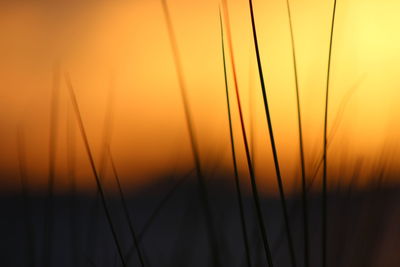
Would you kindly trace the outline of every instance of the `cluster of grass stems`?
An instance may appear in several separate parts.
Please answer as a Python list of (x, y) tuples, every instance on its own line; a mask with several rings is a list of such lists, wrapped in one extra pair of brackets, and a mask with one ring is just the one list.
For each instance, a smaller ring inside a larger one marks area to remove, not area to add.
[[(194, 169), (180, 179), (164, 196), (141, 231), (137, 232), (134, 225), (111, 151), (112, 122), (114, 105), (114, 75), (112, 74), (107, 108), (104, 123), (103, 141), (99, 167), (96, 166), (71, 78), (67, 72), (64, 76), (72, 108), (68, 113), (67, 132), (67, 163), (72, 195), (71, 204), (71, 221), (73, 229), (77, 227), (75, 219), (76, 201), (74, 197), (76, 193), (76, 173), (74, 117), (78, 127), (96, 184), (97, 193), (91, 216), (91, 228), (88, 238), (88, 250), (92, 250), (87, 256), (88, 263), (95, 265), (92, 260), (97, 243), (95, 239), (100, 206), (103, 209), (111, 232), (121, 265), (126, 267), (135, 252), (142, 267), (149, 265), (149, 259), (146, 259), (141, 242), (148, 230), (168, 201), (180, 185), (194, 172), (196, 173), (200, 198), (206, 223), (207, 235), (213, 266), (223, 266), (219, 251), (220, 246), (213, 216), (207, 187), (201, 164), (199, 151), (183, 68), (169, 8), (166, 0), (161, 0), (162, 7), (178, 81), (194, 164)], [(249, 267), (254, 266), (251, 257), (250, 238), (248, 232), (239, 175), (233, 128), (232, 109), (233, 103), (230, 98), (228, 68), (231, 71), (243, 142), (257, 220), (268, 266), (274, 266), (274, 260), (269, 241), (259, 194), (259, 190), (254, 169), (254, 164), (242, 110), (239, 87), (237, 79), (234, 52), (227, 0), (222, 0), (219, 13), (220, 22), (222, 57), (231, 153), (237, 199), (246, 264)], [(331, 28), (326, 86), (326, 91), (324, 121), (323, 152), (313, 174), (307, 176), (305, 165), (300, 96), (293, 25), (289, 0), (286, 1), (291, 43), (297, 111), (302, 198), (303, 236), (303, 252), (304, 266), (309, 267), (309, 246), (308, 199), (307, 194), (319, 170), (323, 165), (322, 186), (322, 266), (326, 267), (327, 238), (327, 159), (328, 139), (332, 140), (332, 136), (328, 137), (328, 103), (332, 49), (336, 6), (336, 0), (334, 4)], [(253, 0), (248, 0), (251, 22), (251, 29), (268, 131), (264, 136), (269, 137), (283, 216), (281, 239), (286, 236), (291, 266), (297, 266), (289, 217), (289, 213), (293, 214), (297, 207), (288, 208), (275, 140), (271, 113), (261, 58), (253, 5)], [(48, 267), (52, 266), (52, 240), (54, 209), (53, 205), (55, 172), (59, 113), (59, 94), (62, 77), (61, 62), (55, 61), (53, 69), (53, 80), (50, 119), (48, 187), (45, 211), (44, 231), (43, 266)], [(125, 219), (128, 223), (132, 244), (128, 254), (124, 253), (116, 232), (116, 227), (112, 217), (102, 181), (109, 164), (117, 185)], [(35, 266), (34, 252), (34, 233), (32, 229), (32, 219), (26, 175), (25, 135), (22, 125), (18, 129), (18, 156), (26, 225), (28, 236), (27, 242), (29, 254), (27, 260), (30, 266)], [(75, 240), (70, 244), (75, 265), (78, 261), (78, 249)]]

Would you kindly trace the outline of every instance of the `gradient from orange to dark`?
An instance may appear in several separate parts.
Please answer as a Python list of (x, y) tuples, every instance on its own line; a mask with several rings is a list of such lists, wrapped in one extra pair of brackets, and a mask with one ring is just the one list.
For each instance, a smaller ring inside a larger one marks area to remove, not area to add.
[[(71, 75), (96, 163), (100, 161), (103, 128), (111, 71), (115, 74), (115, 106), (112, 132), (111, 149), (124, 184), (136, 186), (152, 180), (157, 175), (174, 170), (190, 170), (193, 166), (190, 147), (173, 59), (160, 2), (153, 0), (111, 3), (82, 3), (78, 1), (59, 1), (58, 5), (31, 3), (2, 3), (0, 14), (0, 32), (2, 39), (0, 46), (0, 157), (1, 186), (5, 191), (19, 188), (16, 131), (18, 124), (25, 129), (28, 179), (30, 187), (40, 189), (47, 183), (50, 105), (53, 61), (61, 59), (63, 71), (68, 71)], [(396, 1), (354, 0), (338, 2), (333, 51), (329, 115), (330, 129), (338, 115), (341, 119), (329, 149), (329, 169), (335, 169), (344, 161), (351, 167), (360, 156), (371, 167), (383, 154), (388, 157), (385, 162), (393, 172), (398, 164), (399, 109), (398, 70), (400, 38), (398, 32), (400, 3)], [(231, 164), (218, 13), (218, 1), (195, 1), (169, 0), (169, 5), (178, 43), (203, 166), (210, 170), (218, 163), (221, 170), (232, 169)], [(288, 20), (285, 1), (266, 1), (254, 0), (254, 6), (262, 59), (280, 162), (286, 186), (295, 183), (293, 174), (299, 169), (299, 158), (295, 92)], [(297, 54), (307, 171), (312, 173), (311, 164), (317, 160), (322, 150), (323, 111), (332, 1), (307, 0), (303, 1), (291, 0), (291, 5)], [(276, 183), (272, 170), (273, 164), (267, 132), (251, 34), (248, 0), (228, 1), (239, 85), (248, 131), (252, 132), (257, 176), (264, 188)], [(66, 171), (66, 148), (67, 116), (73, 116), (65, 84), (62, 78), (57, 145), (57, 173), (56, 188), (62, 190), (68, 183)], [(94, 185), (82, 141), (76, 128), (76, 145), (78, 186), (82, 190), (90, 190)], [(234, 109), (234, 127), (237, 143), (240, 169), (246, 179), (246, 169), (236, 106)]]

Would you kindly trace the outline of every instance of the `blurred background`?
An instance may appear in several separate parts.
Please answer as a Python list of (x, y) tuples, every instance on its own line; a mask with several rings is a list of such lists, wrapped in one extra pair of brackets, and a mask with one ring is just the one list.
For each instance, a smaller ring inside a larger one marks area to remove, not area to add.
[[(100, 155), (109, 94), (114, 94), (110, 143), (122, 177), (129, 184), (139, 185), (172, 168), (188, 169), (192, 166), (190, 146), (176, 73), (161, 3), (157, 1), (127, 1), (114, 3), (58, 0), (54, 1), (18, 3), (6, 2), (1, 4), (1, 59), (0, 67), (1, 83), (1, 139), (0, 169), (2, 173), (13, 175), (17, 167), (16, 130), (18, 126), (23, 127), (26, 134), (27, 166), (33, 188), (42, 188), (46, 183), (54, 61), (61, 62), (57, 120), (56, 185), (61, 190), (65, 181), (67, 117), (71, 104), (65, 84), (64, 72), (70, 73), (94, 156)], [(339, 2), (332, 60), (328, 132), (335, 132), (329, 150), (332, 168), (337, 167), (344, 154), (349, 165), (361, 157), (370, 166), (383, 154), (387, 156), (386, 163), (394, 172), (397, 166), (398, 126), (398, 80), (399, 38), (397, 32), (399, 3), (392, 1), (385, 2), (352, 0)], [(221, 168), (231, 169), (231, 163), (218, 12), (218, 1), (174, 1), (169, 2), (171, 15), (180, 54), (202, 162), (207, 165), (221, 158)], [(285, 1), (253, 1), (267, 89), (278, 151), (283, 171), (289, 185), (293, 183), (292, 176), (299, 163), (297, 117), (289, 27)], [(328, 1), (309, 1), (291, 3), (297, 57), (306, 162), (313, 162), (321, 155), (322, 143), (326, 72), (332, 3)], [(229, 1), (229, 7), (234, 51), (245, 122), (254, 144), (256, 168), (262, 183), (274, 182), (274, 178), (265, 174), (273, 167), (252, 39), (248, 3), (244, 1)], [(94, 186), (80, 137), (76, 137), (79, 189), (88, 190)], [(2, 182), (5, 191), (18, 188), (17, 179), (3, 175)], [(235, 133), (240, 134), (236, 105), (232, 105)], [(238, 137), (238, 158), (244, 153)], [(241, 169), (246, 170), (246, 164), (239, 164)]]
[[(143, 246), (149, 266), (211, 266), (200, 201), (197, 197), (195, 167), (168, 29), (161, 0), (103, 1), (48, 0), (44, 1), (1, 1), (0, 6), (0, 183), (2, 217), (0, 230), (5, 238), (0, 242), (5, 266), (46, 266), (46, 257), (52, 258), (47, 266), (121, 266), (104, 214), (66, 79), (70, 78), (95, 164), (118, 229), (123, 249), (127, 253), (132, 245), (114, 173), (109, 158), (111, 154), (137, 231), (146, 226), (153, 213), (157, 215)], [(400, 260), (395, 251), (399, 248), (400, 233), (395, 225), (399, 218), (399, 133), (399, 46), (400, 2), (393, 0), (338, 0), (332, 54), (328, 117), (328, 187), (329, 195), (328, 258), (331, 266), (398, 266)], [(234, 180), (225, 87), (219, 16), (220, 1), (211, 0), (195, 1), (167, 0), (180, 58), (200, 161), (208, 188), (216, 228), (227, 230), (218, 239), (223, 266), (245, 266)], [(253, 0), (261, 58), (284, 189), (287, 196), (298, 266), (303, 266), (303, 234), (301, 196), (301, 173), (294, 68), (286, 1)], [(312, 266), (320, 266), (321, 222), (321, 189), (325, 92), (333, 1), (307, 0), (290, 0), (299, 84), (306, 174), (310, 195), (310, 258)], [(277, 266), (291, 266), (283, 230), (283, 221), (255, 54), (248, 1), (230, 0), (228, 4), (235, 62), (244, 120), (265, 218)], [(266, 265), (258, 231), (231, 69), (227, 67), (239, 177), (244, 195), (245, 210), (251, 241), (253, 266)], [(50, 222), (54, 251), (43, 255)], [(139, 265), (139, 259), (135, 256), (131, 266)], [(190, 253), (183, 249), (187, 244), (192, 244)], [(62, 244), (70, 244), (69, 249), (62, 249)], [(172, 249), (171, 239), (178, 244)]]

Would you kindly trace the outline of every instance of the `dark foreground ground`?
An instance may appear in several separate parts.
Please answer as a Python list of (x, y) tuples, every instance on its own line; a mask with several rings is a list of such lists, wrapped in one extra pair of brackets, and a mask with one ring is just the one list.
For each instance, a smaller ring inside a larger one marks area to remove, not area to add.
[[(45, 197), (29, 195), (26, 203), (20, 195), (0, 197), (0, 266), (46, 266), (45, 258), (51, 255), (51, 266), (121, 266), (112, 236), (101, 205), (96, 206), (95, 196), (55, 196), (52, 202), (54, 212), (52, 228), (46, 228), (51, 237), (50, 250), (46, 250), (43, 242), (45, 234)], [(153, 185), (127, 197), (129, 209), (145, 260), (146, 266), (212, 266), (202, 207), (199, 197), (197, 184), (195, 179), (183, 181), (175, 190), (172, 182)], [(360, 266), (400, 267), (400, 188), (375, 187), (371, 189), (359, 191), (348, 189), (335, 190), (329, 194), (328, 229), (328, 266)], [(245, 256), (236, 195), (233, 186), (220, 181), (208, 184), (213, 221), (217, 234), (217, 250), (222, 266), (246, 266)], [(283, 219), (279, 199), (274, 197), (265, 198), (261, 201), (275, 267), (289, 266), (288, 247), (283, 230)], [(129, 266), (140, 266), (135, 250), (119, 197), (115, 196), (107, 198), (119, 240)], [(310, 252), (311, 266), (321, 266), (321, 200), (319, 195), (314, 194), (310, 197), (309, 224)], [(247, 230), (249, 234), (252, 266), (267, 266), (264, 252), (255, 218), (254, 207), (251, 196), (247, 195), (244, 200), (246, 216)], [(297, 266), (303, 266), (303, 235), (301, 205), (300, 198), (293, 197), (288, 200), (290, 215), (290, 222), (294, 237)]]

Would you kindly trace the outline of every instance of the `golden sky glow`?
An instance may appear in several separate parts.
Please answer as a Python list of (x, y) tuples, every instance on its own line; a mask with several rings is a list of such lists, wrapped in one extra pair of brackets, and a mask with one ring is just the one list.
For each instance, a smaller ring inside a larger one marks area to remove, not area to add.
[[(90, 142), (97, 162), (100, 158), (103, 126), (111, 74), (115, 74), (115, 104), (111, 148), (122, 177), (133, 184), (139, 183), (151, 176), (178, 168), (189, 170), (193, 164), (174, 64), (160, 1), (116, 1), (105, 4), (66, 1), (63, 7), (46, 4), (1, 4), (0, 13), (0, 137), (0, 168), (3, 185), (16, 185), (17, 169), (16, 129), (19, 124), (25, 129), (28, 175), (36, 179), (29, 182), (36, 185), (45, 185), (48, 162), (49, 117), (53, 62), (60, 58), (63, 71), (69, 71), (73, 81)], [(375, 162), (382, 153), (391, 153), (388, 162), (391, 167), (396, 167), (400, 112), (398, 102), (400, 95), (399, 85), (400, 35), (399, 1), (357, 0), (338, 0), (332, 63), (329, 120), (331, 129), (336, 118), (340, 116), (338, 127), (329, 150), (331, 168), (338, 166), (345, 156), (350, 166), (361, 156), (368, 162)], [(219, 3), (213, 0), (194, 1), (170, 0), (169, 5), (178, 43), (203, 166), (212, 168), (219, 159), (221, 169), (231, 168), (218, 11)], [(295, 92), (289, 26), (285, 1), (254, 0), (256, 23), (277, 146), (284, 177), (289, 185), (299, 165), (299, 158)], [(291, 0), (291, 5), (298, 63), (301, 102), (307, 166), (316, 161), (322, 150), (323, 113), (332, 1), (310, 0)], [(248, 131), (252, 131), (256, 169), (259, 180), (267, 183), (276, 179), (269, 174), (273, 164), (268, 137), (251, 34), (248, 0), (233, 0), (228, 1), (240, 92)], [(57, 158), (58, 186), (66, 185), (66, 135), (68, 116), (73, 116), (64, 80), (61, 87)], [(79, 134), (76, 131), (79, 185), (82, 189), (93, 186), (89, 167)], [(233, 111), (241, 172), (246, 172), (236, 106)], [(249, 124), (253, 115), (253, 127)]]

